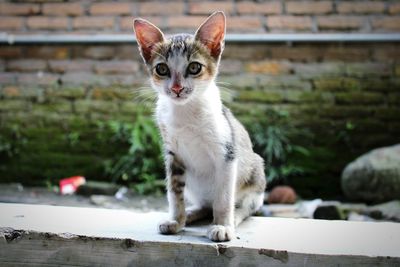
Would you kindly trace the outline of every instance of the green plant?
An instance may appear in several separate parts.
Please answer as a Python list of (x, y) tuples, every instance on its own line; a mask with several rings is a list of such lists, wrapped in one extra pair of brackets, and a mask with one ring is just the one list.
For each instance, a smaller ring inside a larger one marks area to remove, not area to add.
[(25, 145), (27, 143), (27, 139), (25, 138), (21, 132), (20, 127), (17, 125), (12, 125), (11, 127), (7, 129), (8, 130), (0, 134), (0, 158), (11, 158), (15, 156), (20, 153), (20, 151), (21, 147)]
[(263, 157), (265, 161), (265, 169), (268, 182), (277, 181), (282, 180), (280, 181), (286, 182), (288, 177), (305, 173), (306, 168), (300, 165), (291, 162), (291, 157), (295, 155), (309, 156), (310, 152), (306, 147), (299, 144), (295, 144), (295, 138), (299, 139), (300, 136), (309, 136), (309, 131), (299, 129), (292, 124), (287, 113), (281, 113), (271, 110), (270, 110), (265, 113), (267, 120), (255, 124), (250, 126), (250, 130), (254, 145), (254, 150)]
[(353, 153), (355, 149), (354, 148), (352, 137), (352, 135), (355, 129), (356, 129), (356, 125), (352, 122), (350, 121), (346, 121), (346, 123), (342, 129), (337, 133), (336, 140), (338, 142), (343, 142)]
[(164, 173), (161, 146), (161, 142), (158, 130), (151, 119), (138, 115), (134, 123), (131, 124), (114, 121), (109, 123), (108, 126), (111, 130), (113, 134), (111, 139), (112, 143), (117, 143), (128, 146), (125, 154), (119, 155), (113, 160), (105, 162), (106, 169), (106, 173), (112, 178), (113, 182), (122, 182), (127, 183), (133, 187), (138, 193), (143, 194), (160, 192), (163, 184), (160, 179)]

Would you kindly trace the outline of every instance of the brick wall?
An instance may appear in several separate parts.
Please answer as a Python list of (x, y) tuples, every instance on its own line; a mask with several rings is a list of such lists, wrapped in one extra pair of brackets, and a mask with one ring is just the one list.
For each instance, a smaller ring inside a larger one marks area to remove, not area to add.
[(191, 29), (197, 26), (207, 15), (216, 10), (222, 10), (226, 12), (229, 21), (228, 28), (229, 32), (323, 32), (340, 31), (363, 32), (392, 32), (400, 30), (400, 3), (396, 1), (381, 1), (377, 0), (369, 1), (328, 0), (315, 1), (311, 0), (299, 1), (276, 0), (268, 1), (182, 1), (94, 1), (25, 0), (27, 1), (1, 1), (0, 6), (0, 30), (11, 32), (95, 32), (99, 30), (110, 33), (123, 32), (130, 32), (132, 28), (132, 16), (140, 16), (151, 20), (165, 30), (172, 32), (183, 29)]
[[(219, 79), (222, 83), (224, 99), (238, 117), (245, 123), (265, 120), (265, 110), (272, 109), (289, 112), (291, 120), (301, 128), (309, 128), (313, 134), (309, 141), (312, 157), (299, 159), (316, 170), (311, 175), (291, 181), (304, 196), (326, 195), (331, 196), (340, 194), (339, 175), (345, 164), (361, 153), (376, 147), (400, 142), (400, 53), (398, 43), (285, 43), (243, 44), (227, 43), (223, 57)], [(44, 179), (55, 181), (61, 177), (81, 173), (92, 179), (102, 179), (102, 162), (119, 152), (106, 143), (97, 143), (96, 135), (97, 123), (113, 120), (132, 121), (139, 110), (151, 115), (152, 103), (142, 91), (147, 85), (147, 77), (135, 45), (125, 44), (103, 45), (0, 45), (0, 145), (2, 135), (18, 140), (13, 130), (16, 126), (28, 141), (17, 155), (10, 160), (0, 162), (0, 181), (22, 181), (35, 184), (43, 183)], [(228, 32), (347, 32), (399, 32), (399, 6), (397, 1), (218, 1), (213, 2), (191, 1), (168, 2), (161, 5), (146, 1), (134, 2), (78, 1), (31, 1), (0, 2), (0, 31), (17, 33), (72, 32), (118, 33), (131, 31), (131, 15), (149, 18), (169, 33), (184, 29), (193, 31), (210, 10), (221, 9), (228, 13)], [(70, 147), (70, 133), (80, 133), (79, 146)]]

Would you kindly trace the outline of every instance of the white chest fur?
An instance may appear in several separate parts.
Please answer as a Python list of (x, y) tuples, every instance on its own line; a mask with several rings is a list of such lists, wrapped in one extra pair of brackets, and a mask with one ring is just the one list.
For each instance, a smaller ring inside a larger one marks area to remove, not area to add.
[(184, 105), (178, 105), (174, 104), (167, 98), (160, 97), (157, 106), (157, 112), (156, 114), (158, 122), (165, 131), (164, 140), (166, 148), (176, 154), (183, 163), (187, 172), (186, 179), (186, 189), (192, 200), (203, 202), (206, 200), (212, 200), (217, 168), (224, 160), (225, 151), (224, 144), (230, 140), (231, 136), (229, 124), (222, 113), (222, 105), (217, 87), (213, 85), (206, 90), (201, 96)]

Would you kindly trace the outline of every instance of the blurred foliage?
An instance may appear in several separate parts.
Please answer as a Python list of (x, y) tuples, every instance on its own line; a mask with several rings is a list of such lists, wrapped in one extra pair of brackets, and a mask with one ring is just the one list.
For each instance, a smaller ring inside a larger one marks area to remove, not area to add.
[(164, 187), (163, 177), (164, 171), (161, 144), (161, 139), (157, 128), (151, 119), (140, 115), (138, 115), (134, 123), (124, 123), (116, 121), (109, 122), (105, 125), (100, 124), (99, 127), (108, 127), (112, 132), (111, 143), (122, 145), (126, 145), (127, 149), (126, 153), (120, 154), (113, 159), (105, 161), (105, 173), (111, 178), (113, 182), (124, 183), (129, 184), (137, 192), (141, 194), (157, 193), (161, 193)]
[[(265, 170), (268, 182), (283, 183), (287, 183), (288, 178), (292, 176), (304, 175), (307, 172), (312, 171), (307, 166), (303, 166), (299, 162), (295, 163), (292, 159), (295, 157), (310, 157), (310, 151), (304, 144), (306, 140), (311, 139), (312, 135), (307, 129), (299, 128), (294, 125), (287, 112), (280, 112), (272, 110), (268, 110), (265, 114), (265, 120), (253, 124), (248, 127), (254, 146), (255, 151), (265, 159)], [(302, 140), (301, 144), (298, 140)]]
[(22, 147), (27, 143), (27, 139), (23, 135), (19, 126), (17, 125), (13, 125), (7, 129), (7, 131), (2, 132), (0, 135), (0, 159), (9, 159), (19, 154)]

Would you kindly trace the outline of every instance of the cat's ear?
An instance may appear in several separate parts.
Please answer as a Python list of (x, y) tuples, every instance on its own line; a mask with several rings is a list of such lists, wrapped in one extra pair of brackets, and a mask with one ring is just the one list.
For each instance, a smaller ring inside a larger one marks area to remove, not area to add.
[(199, 41), (203, 44), (209, 49), (211, 56), (217, 59), (220, 55), (224, 47), (224, 42), (226, 23), (225, 24), (226, 19), (224, 13), (221, 11), (217, 11), (212, 14), (199, 28), (196, 32), (195, 39)]
[(147, 63), (150, 59), (152, 50), (156, 44), (164, 40), (164, 36), (160, 29), (151, 23), (146, 20), (138, 18), (133, 21), (133, 27), (139, 47), (139, 48), (144, 59)]

